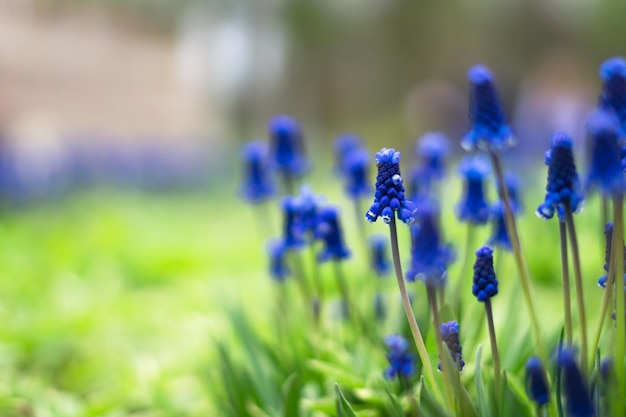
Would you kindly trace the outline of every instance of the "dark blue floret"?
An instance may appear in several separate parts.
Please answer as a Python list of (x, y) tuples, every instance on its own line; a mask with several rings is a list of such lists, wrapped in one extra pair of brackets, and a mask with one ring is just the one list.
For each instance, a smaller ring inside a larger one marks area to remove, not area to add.
[(254, 203), (259, 203), (271, 197), (275, 194), (275, 187), (268, 162), (268, 152), (267, 145), (259, 141), (248, 142), (242, 149), (241, 156), (244, 163), (244, 176), (241, 188), (241, 195), (248, 201)]
[(614, 112), (620, 121), (621, 131), (621, 135), (626, 135), (626, 60), (621, 57), (614, 57), (604, 62), (601, 66), (599, 71), (603, 84), (603, 89), (599, 99), (598, 106), (602, 109)]
[(269, 121), (268, 128), (270, 139), (272, 155), (274, 163), (277, 168), (283, 175), (291, 177), (298, 177), (304, 174), (308, 167), (308, 162), (304, 152), (304, 144), (301, 129), (298, 123), (294, 118), (285, 115), (281, 115), (273, 118)]
[(399, 220), (407, 224), (412, 224), (415, 220), (415, 216), (416, 208), (414, 204), (405, 198), (405, 192), (403, 184), (403, 180), (400, 173), (399, 163), (401, 155), (393, 149), (388, 149), (384, 148), (376, 154), (376, 161), (378, 169), (378, 173), (375, 187), (376, 187), (373, 205), (369, 209), (365, 216), (368, 221), (373, 222), (380, 216), (387, 225), (391, 220), (392, 216), (396, 213)]
[(620, 149), (617, 130), (618, 126), (618, 121), (611, 113), (596, 111), (590, 117), (587, 123), (587, 130), (590, 143), (589, 146), (590, 154), (589, 172), (587, 178), (586, 190), (597, 186), (604, 195), (613, 195), (623, 191), (623, 173), (620, 156)]
[(318, 255), (318, 262), (324, 262), (330, 260), (339, 260), (349, 258), (350, 252), (344, 244), (342, 232), (339, 220), (339, 213), (337, 209), (333, 207), (326, 207), (320, 211), (319, 215), (320, 219), (318, 226), (317, 235), (322, 239), (324, 246)]
[(408, 352), (409, 344), (403, 337), (397, 334), (396, 334), (385, 337), (385, 343), (388, 349), (386, 357), (389, 363), (383, 374), (388, 379), (392, 379), (396, 377), (407, 378), (412, 376), (415, 372), (414, 355)]
[(360, 137), (354, 134), (349, 133), (345, 133), (335, 138), (333, 145), (334, 152), (335, 158), (335, 172), (341, 174), (345, 174), (345, 159), (348, 154), (352, 151), (358, 149), (362, 147), (362, 141)]
[(453, 254), (450, 248), (441, 244), (440, 234), (437, 223), (437, 219), (433, 209), (424, 207), (418, 214), (419, 224), (411, 226), (412, 247), (411, 248), (411, 266), (406, 274), (407, 281), (413, 282), (417, 279), (423, 281), (428, 286), (439, 288), (445, 285), (447, 273), (447, 266), (453, 259)]
[(491, 211), (492, 234), (488, 241), (489, 246), (497, 246), (508, 251), (512, 251), (513, 249), (512, 243), (508, 234), (506, 227), (506, 222), (503, 202), (499, 201), (492, 206)]
[(304, 234), (304, 230), (300, 216), (301, 210), (297, 198), (289, 196), (284, 198), (282, 201), (283, 217), (283, 241), (286, 250), (297, 250), (303, 247), (305, 243)]
[(269, 268), (271, 277), (278, 282), (283, 282), (287, 277), (291, 275), (286, 263), (286, 248), (283, 239), (272, 239), (267, 246), (270, 260)]
[[(440, 330), (442, 339), (449, 351), (453, 361), (457, 364), (459, 371), (462, 371), (465, 364), (464, 360), (462, 358), (462, 348), (459, 337), (459, 324), (455, 321), (450, 321), (440, 324)], [(442, 370), (442, 364), (440, 362), (437, 369)]]
[(574, 355), (572, 351), (568, 349), (564, 349), (558, 353), (557, 361), (559, 372), (562, 372), (562, 378), (564, 390), (566, 415), (569, 417), (591, 417), (595, 416), (595, 412), (587, 383), (580, 371)]
[(540, 205), (536, 211), (537, 215), (545, 219), (550, 219), (559, 208), (564, 210), (568, 205), (575, 214), (582, 208), (583, 198), (573, 155), (573, 144), (571, 139), (566, 135), (562, 133), (557, 133), (552, 137), (550, 150), (546, 152), (545, 161), (548, 166), (548, 173), (545, 198), (544, 203)]
[(345, 190), (347, 195), (352, 198), (355, 199), (366, 196), (371, 194), (371, 186), (369, 182), (369, 177), (370, 155), (365, 149), (360, 148), (351, 150), (345, 155), (343, 172), (345, 177)]
[(491, 247), (487, 246), (484, 246), (476, 251), (476, 260), (473, 268), (474, 272), (473, 279), (472, 294), (481, 302), (485, 302), (498, 293), (498, 281), (497, 281), (493, 265), (493, 251)]
[(489, 165), (483, 158), (467, 157), (462, 160), (457, 172), (464, 178), (464, 183), (463, 196), (456, 206), (456, 213), (459, 220), (469, 222), (475, 224), (484, 224), (488, 221), (490, 212), (488, 203), (485, 198), (484, 182), (490, 171)]
[(548, 403), (550, 398), (548, 385), (545, 371), (539, 358), (535, 357), (532, 357), (527, 360), (525, 368), (526, 372), (526, 386), (528, 394), (531, 400), (535, 402), (540, 406), (542, 406)]
[(391, 270), (391, 265), (388, 258), (387, 248), (390, 246), (387, 238), (381, 235), (375, 235), (370, 238), (370, 254), (371, 266), (377, 276), (382, 277), (388, 274)]
[(485, 66), (477, 65), (468, 70), (468, 78), (470, 83), (469, 115), (471, 123), (470, 131), (463, 138), (461, 144), (464, 149), (469, 150), (479, 149), (484, 150), (499, 150), (508, 147), (515, 143), (513, 132), (507, 123), (491, 72)]

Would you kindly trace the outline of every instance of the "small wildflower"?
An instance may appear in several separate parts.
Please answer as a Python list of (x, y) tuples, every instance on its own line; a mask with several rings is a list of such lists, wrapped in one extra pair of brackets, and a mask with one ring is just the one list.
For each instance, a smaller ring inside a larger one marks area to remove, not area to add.
[(599, 99), (598, 106), (602, 109), (614, 112), (620, 122), (622, 135), (626, 135), (626, 60), (621, 57), (615, 57), (605, 61), (601, 66), (599, 71), (603, 84), (603, 89)]
[(588, 175), (586, 188), (589, 189), (595, 186), (599, 188), (604, 195), (612, 195), (623, 191), (623, 173), (620, 156), (620, 148), (618, 142), (617, 126), (618, 121), (611, 113), (596, 111), (590, 117), (587, 124), (587, 128), (590, 145), (590, 166)]
[(391, 265), (389, 261), (387, 252), (388, 244), (388, 239), (381, 235), (374, 235), (369, 239), (371, 256), (370, 255), (372, 269), (374, 270), (377, 276), (382, 277), (388, 274), (391, 270)]
[(308, 167), (308, 162), (304, 152), (304, 144), (301, 129), (298, 123), (294, 118), (284, 115), (274, 117), (269, 121), (268, 128), (273, 159), (277, 168), (283, 175), (293, 177), (299, 177), (304, 174)]
[(283, 239), (272, 239), (269, 243), (267, 248), (270, 260), (269, 268), (271, 277), (278, 282), (283, 282), (287, 277), (291, 275), (286, 263), (286, 248)]
[[(451, 321), (440, 324), (440, 330), (442, 339), (449, 351), (453, 361), (457, 364), (459, 371), (462, 371), (465, 364), (464, 360), (462, 358), (462, 347), (459, 338), (459, 324), (455, 321)], [(440, 362), (437, 369), (442, 370), (442, 364)]]
[(320, 221), (319, 214), (320, 208), (324, 201), (324, 198), (320, 195), (314, 194), (311, 188), (304, 184), (300, 189), (300, 193), (296, 199), (296, 205), (297, 207), (299, 220), (303, 233), (309, 233), (310, 236), (317, 237), (315, 234)]
[(473, 268), (474, 272), (473, 279), (472, 294), (481, 302), (485, 302), (498, 293), (498, 281), (497, 281), (493, 265), (493, 249), (488, 246), (484, 246), (476, 251), (476, 260)]
[(385, 378), (392, 379), (396, 377), (396, 376), (406, 378), (410, 377), (415, 373), (414, 357), (415, 356), (408, 352), (409, 345), (406, 339), (400, 335), (396, 334), (385, 337), (385, 343), (389, 351), (386, 356), (389, 363), (389, 366), (385, 369), (384, 374)]
[(297, 250), (303, 247), (305, 243), (304, 236), (304, 232), (300, 217), (300, 212), (301, 212), (298, 201), (295, 197), (289, 196), (282, 199), (283, 218), (283, 231), (284, 245), (286, 250)]
[(462, 161), (458, 169), (458, 173), (464, 178), (464, 189), (462, 199), (456, 206), (456, 213), (459, 220), (469, 222), (475, 224), (485, 224), (489, 218), (489, 206), (485, 198), (484, 183), (485, 179), (490, 173), (490, 167), (484, 159), (475, 157), (469, 158), (465, 157)]
[(540, 406), (542, 406), (548, 403), (550, 398), (548, 386), (545, 371), (539, 358), (532, 356), (534, 357), (529, 358), (525, 365), (526, 373), (526, 386), (529, 397)]
[(268, 162), (268, 149), (265, 143), (258, 141), (248, 142), (242, 149), (241, 156), (244, 163), (244, 177), (241, 189), (241, 195), (248, 201), (252, 203), (259, 203), (271, 197), (275, 194), (275, 188)]
[(504, 206), (502, 202), (498, 200), (491, 208), (492, 234), (488, 241), (488, 245), (493, 246), (497, 246), (508, 251), (513, 251), (513, 247), (506, 226), (506, 221), (505, 217)]
[(350, 256), (350, 252), (345, 245), (343, 241), (342, 231), (339, 220), (339, 213), (337, 209), (332, 207), (326, 207), (319, 212), (320, 222), (318, 226), (317, 234), (322, 240), (324, 244), (324, 247), (318, 255), (318, 261), (323, 262), (330, 260), (339, 260), (348, 258)]
[(401, 154), (393, 149), (388, 149), (384, 148), (376, 154), (376, 160), (378, 171), (374, 203), (367, 212), (365, 217), (368, 221), (373, 222), (380, 216), (387, 225), (396, 211), (398, 219), (407, 224), (413, 223), (415, 219), (416, 206), (410, 201), (405, 199), (403, 181), (400, 172), (399, 163)]
[(423, 281), (428, 286), (433, 286), (437, 288), (444, 286), (446, 282), (447, 266), (453, 259), (453, 255), (452, 250), (448, 247), (441, 245), (440, 238), (440, 234), (437, 225), (437, 220), (433, 209), (425, 208), (419, 212), (419, 225), (411, 225), (411, 232), (412, 241), (411, 254), (411, 266), (406, 274), (407, 281), (413, 282), (417, 279)]
[(348, 196), (355, 199), (369, 195), (371, 192), (371, 186), (369, 183), (369, 174), (370, 154), (363, 148), (350, 150), (344, 159), (344, 168), (343, 170), (346, 182), (345, 185), (345, 190)]
[(564, 389), (566, 415), (569, 417), (591, 417), (595, 416), (595, 412), (589, 390), (586, 382), (575, 359), (573, 352), (569, 349), (563, 349), (558, 354), (557, 361), (559, 372), (562, 372), (562, 377)]
[(583, 198), (574, 160), (572, 140), (566, 135), (562, 133), (557, 133), (552, 137), (550, 150), (546, 152), (545, 158), (545, 162), (548, 167), (548, 173), (545, 198), (543, 203), (538, 207), (536, 212), (538, 216), (547, 219), (552, 218), (555, 212), (568, 206), (575, 213), (582, 209)]
[(464, 149), (469, 151), (477, 148), (483, 150), (499, 150), (515, 144), (515, 140), (511, 129), (507, 123), (497, 91), (493, 81), (493, 76), (487, 67), (477, 64), (468, 71), (468, 78), (470, 82), (470, 94), (469, 115), (471, 123), (471, 129), (463, 138), (461, 144)]
[(362, 145), (362, 141), (360, 137), (354, 134), (346, 133), (336, 137), (333, 143), (335, 159), (335, 170), (337, 173), (344, 174), (346, 166), (345, 161), (346, 158), (353, 150), (360, 149)]

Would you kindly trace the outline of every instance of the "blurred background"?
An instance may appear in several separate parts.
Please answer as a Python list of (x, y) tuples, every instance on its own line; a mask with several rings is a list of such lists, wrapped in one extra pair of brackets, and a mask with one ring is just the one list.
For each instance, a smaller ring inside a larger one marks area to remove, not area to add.
[(580, 0), (480, 0), (450, 1), (372, 0), (235, 0), (213, 1), (185, 0), (0, 0), (0, 188), (4, 200), (25, 201), (99, 182), (156, 188), (207, 185), (207, 179), (226, 169), (225, 151), (230, 156), (243, 141), (265, 136), (266, 120), (275, 113), (288, 113), (301, 120), (312, 148), (325, 146), (338, 132), (351, 131), (362, 134), (372, 147), (409, 145), (426, 130), (442, 130), (456, 143), (467, 126), (466, 69), (477, 62), (491, 67), (520, 140), (520, 153), (540, 142), (542, 150), (553, 130), (563, 130), (580, 140), (583, 116), (594, 105), (599, 85), (597, 67), (605, 58), (625, 53), (624, 2), (592, 2)]

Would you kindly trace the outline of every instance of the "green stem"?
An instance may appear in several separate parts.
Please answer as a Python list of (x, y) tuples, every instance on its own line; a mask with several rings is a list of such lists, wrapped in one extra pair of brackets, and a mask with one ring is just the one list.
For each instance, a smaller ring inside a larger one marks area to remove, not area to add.
[(320, 276), (319, 265), (317, 261), (317, 255), (315, 249), (315, 241), (311, 240), (309, 250), (311, 259), (312, 267), (313, 283), (315, 290), (315, 296), (317, 300), (318, 304), (317, 308), (314, 311), (314, 315), (315, 323), (319, 325), (320, 319), (322, 315), (324, 292), (323, 287)]
[(577, 306), (578, 310), (581, 344), (581, 357), (580, 364), (583, 375), (588, 376), (587, 371), (588, 350), (587, 330), (585, 309), (582, 276), (579, 252), (578, 241), (572, 211), (570, 205), (566, 203), (565, 208), (566, 224), (568, 233), (573, 261), (574, 273), (574, 279), (577, 298)]
[(446, 396), (446, 400), (449, 405), (454, 405), (454, 390), (452, 386), (453, 370), (448, 368), (450, 364), (446, 359), (446, 357), (449, 353), (446, 345), (446, 351), (444, 348), (440, 328), (440, 322), (437, 304), (437, 296), (436, 289), (434, 286), (426, 284), (427, 296), (432, 315), (437, 346), (441, 360), (443, 369), (444, 385)]
[(305, 304), (310, 308), (312, 307), (312, 293), (307, 281), (307, 279), (304, 270), (303, 260), (301, 256), (301, 253), (297, 252), (298, 253), (292, 253), (292, 257), (295, 273), (295, 277), (297, 282)]
[(571, 309), (570, 290), (570, 284), (569, 269), (567, 247), (567, 231), (565, 223), (559, 220), (560, 243), (561, 253), (562, 282), (563, 290), (563, 297), (565, 321), (565, 330), (566, 346), (572, 346), (572, 328), (573, 330), (572, 321)]
[(468, 222), (467, 229), (465, 247), (465, 252), (461, 266), (459, 271), (459, 275), (455, 284), (453, 298), (453, 307), (456, 311), (457, 318), (460, 314), (461, 307), (460, 304), (462, 297), (463, 289), (467, 287), (463, 284), (466, 282), (468, 273), (468, 266), (471, 265), (471, 260), (474, 254), (473, 246), (474, 236), (474, 232), (477, 228), (473, 224)]
[(506, 188), (503, 170), (499, 156), (494, 150), (489, 152), (495, 173), (497, 178), (499, 194), (505, 209), (505, 219), (506, 227), (512, 242), (514, 257), (520, 278), (524, 297), (530, 317), (531, 325), (535, 339), (539, 356), (547, 363), (547, 352), (543, 344), (538, 320), (533, 301), (533, 297), (531, 290), (529, 274), (524, 260), (514, 215)]
[(441, 398), (441, 394), (420, 330), (415, 318), (405, 284), (400, 260), (396, 222), (394, 215), (389, 224), (393, 263), (396, 277), (405, 312), (419, 356), (422, 362), (423, 371), (431, 386), (436, 397)]
[(614, 257), (615, 269), (616, 320), (617, 328), (616, 337), (615, 360), (617, 379), (618, 395), (616, 396), (618, 400), (617, 408), (614, 408), (615, 415), (624, 415), (625, 403), (625, 388), (626, 378), (624, 364), (626, 336), (625, 319), (624, 280), (624, 258), (623, 229), (624, 225), (623, 218), (623, 197), (622, 193), (618, 193), (613, 198), (613, 207), (614, 223), (612, 249)]
[(484, 303), (487, 320), (489, 331), (490, 341), (493, 361), (495, 382), (496, 382), (496, 391), (498, 406), (501, 407), (502, 395), (502, 389), (501, 370), (499, 352), (498, 353), (497, 343), (493, 318), (493, 314), (490, 299), (487, 299)]

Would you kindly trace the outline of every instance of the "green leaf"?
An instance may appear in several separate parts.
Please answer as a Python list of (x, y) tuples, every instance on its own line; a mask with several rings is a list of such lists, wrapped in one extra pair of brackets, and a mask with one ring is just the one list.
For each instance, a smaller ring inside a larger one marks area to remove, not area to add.
[(420, 410), (425, 417), (444, 417), (450, 415), (441, 406), (431, 395), (426, 386), (422, 376), (420, 380), (419, 395), (419, 400)]
[(357, 417), (349, 402), (347, 400), (341, 391), (339, 384), (335, 383), (335, 403), (336, 407), (337, 417)]
[(504, 388), (503, 403), (503, 415), (512, 416), (528, 416), (530, 417), (534, 415), (534, 411), (529, 402), (524, 400), (526, 394), (523, 394), (523, 390), (517, 382), (515, 382), (507, 376), (506, 372), (503, 372), (503, 384)]
[(482, 364), (481, 360), (482, 352), (482, 345), (478, 345), (476, 356), (475, 365), (475, 382), (477, 398), (478, 406), (479, 411), (481, 416), (486, 417), (491, 417), (491, 409), (488, 401), (485, 395), (485, 388), (482, 377)]
[[(385, 395), (388, 399), (388, 403), (386, 407), (386, 411), (385, 415), (392, 417), (404, 417), (405, 415), (404, 411), (401, 404), (396, 395), (391, 392), (387, 384), (383, 384), (383, 388)], [(413, 395), (412, 391), (409, 395)]]
[(287, 379), (283, 387), (284, 400), (284, 404), (283, 415), (286, 417), (296, 417), (300, 415), (299, 402), (300, 404), (300, 396), (301, 388), (300, 379), (298, 375), (294, 373)]

